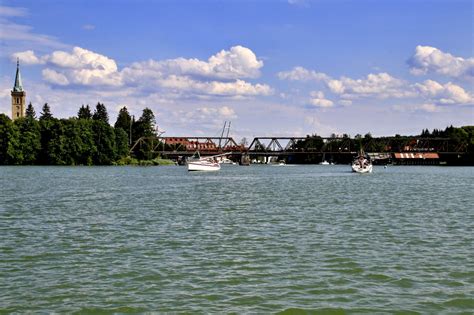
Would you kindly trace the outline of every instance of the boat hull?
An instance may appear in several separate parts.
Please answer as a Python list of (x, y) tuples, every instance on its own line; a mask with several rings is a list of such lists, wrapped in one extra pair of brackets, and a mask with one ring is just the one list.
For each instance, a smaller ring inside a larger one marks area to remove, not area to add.
[(358, 164), (352, 164), (352, 171), (354, 172), (363, 174), (364, 173), (371, 173), (373, 168), (372, 164), (367, 165), (363, 167), (362, 167)]
[(221, 167), (219, 163), (215, 163), (203, 161), (199, 161), (195, 162), (188, 162), (187, 168), (188, 166), (188, 171), (216, 171), (220, 170)]

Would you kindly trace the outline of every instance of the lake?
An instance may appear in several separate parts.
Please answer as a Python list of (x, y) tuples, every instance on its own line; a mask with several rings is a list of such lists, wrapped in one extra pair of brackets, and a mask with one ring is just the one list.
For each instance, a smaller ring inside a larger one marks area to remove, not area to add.
[(26, 312), (137, 313), (154, 311), (160, 313), (264, 313), (303, 314), (307, 312), (346, 313), (471, 313), (474, 309), (474, 167), (376, 167), (371, 175), (351, 174), (349, 165), (253, 166), (225, 166), (216, 173), (188, 173), (184, 167), (0, 167), (0, 312)]

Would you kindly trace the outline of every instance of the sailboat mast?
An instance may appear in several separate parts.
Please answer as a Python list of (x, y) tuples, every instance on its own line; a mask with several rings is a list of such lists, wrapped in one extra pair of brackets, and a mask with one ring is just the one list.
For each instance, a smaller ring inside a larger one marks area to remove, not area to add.
[(225, 121), (224, 126), (222, 130), (220, 139), (219, 140), (219, 146), (217, 147), (221, 148), (221, 141), (223, 137), (225, 130), (227, 122), (228, 121)]
[(227, 132), (226, 138), (230, 137), (229, 136), (230, 129), (231, 123), (231, 121), (229, 121)]

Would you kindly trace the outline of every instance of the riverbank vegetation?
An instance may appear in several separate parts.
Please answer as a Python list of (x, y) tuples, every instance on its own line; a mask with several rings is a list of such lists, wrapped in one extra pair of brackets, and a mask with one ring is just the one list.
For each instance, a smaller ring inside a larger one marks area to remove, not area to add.
[(79, 107), (78, 116), (65, 119), (58, 119), (54, 117), (48, 104), (44, 105), (38, 119), (35, 110), (30, 102), (27, 108), (25, 117), (13, 121), (6, 115), (0, 113), (0, 165), (126, 165), (158, 165), (169, 164), (170, 162), (150, 156), (149, 152), (142, 150), (137, 150), (134, 157), (129, 157), (130, 144), (140, 137), (154, 135), (156, 122), (152, 110), (145, 108), (140, 118), (136, 120), (129, 113), (126, 107), (121, 108), (114, 126), (110, 125), (107, 111), (104, 104), (98, 103), (93, 113), (88, 105)]

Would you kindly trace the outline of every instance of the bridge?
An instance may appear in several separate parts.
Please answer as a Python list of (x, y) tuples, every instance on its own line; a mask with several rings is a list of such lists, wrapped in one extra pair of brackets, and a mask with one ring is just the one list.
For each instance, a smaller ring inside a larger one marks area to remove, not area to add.
[(325, 156), (330, 158), (343, 157), (344, 161), (356, 154), (362, 145), (366, 152), (389, 154), (404, 152), (433, 152), (447, 154), (464, 154), (467, 150), (466, 145), (455, 143), (452, 139), (444, 138), (398, 137), (364, 138), (334, 137), (297, 137), (275, 136), (255, 137), (249, 145), (239, 144), (231, 137), (204, 137), (188, 136), (172, 137), (156, 136), (152, 137), (143, 137), (137, 140), (129, 150), (133, 153), (142, 150), (170, 158), (176, 158), (180, 156), (191, 156), (195, 151), (199, 151), (201, 155), (206, 156), (227, 153), (237, 156), (247, 155), (252, 158), (275, 156), (285, 157), (294, 156), (316, 156), (324, 159)]

